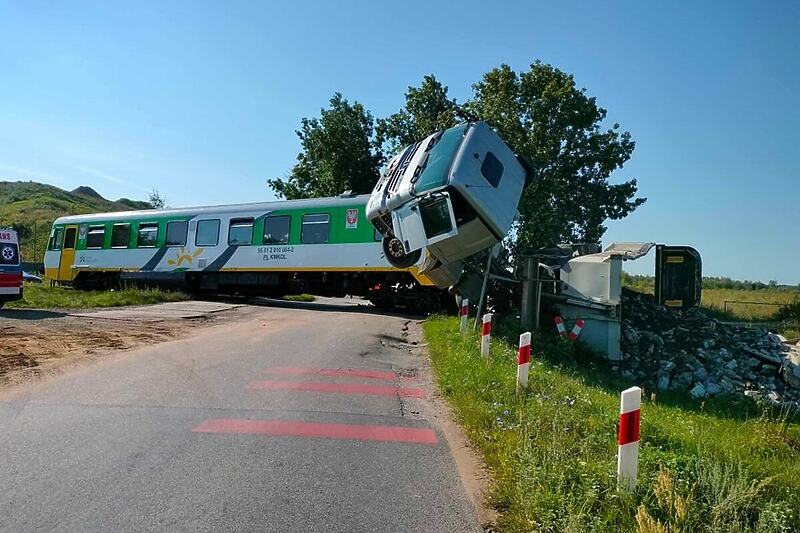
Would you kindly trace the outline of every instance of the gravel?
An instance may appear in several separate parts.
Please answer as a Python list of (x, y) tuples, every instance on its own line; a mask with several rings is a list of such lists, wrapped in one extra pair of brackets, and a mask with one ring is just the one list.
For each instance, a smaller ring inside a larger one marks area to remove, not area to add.
[(764, 329), (723, 324), (696, 308), (683, 312), (655, 306), (651, 296), (624, 289), (622, 296), (622, 344), (623, 360), (615, 363), (614, 368), (623, 375), (646, 386), (664, 390), (683, 390), (698, 399), (714, 396), (743, 395), (777, 405), (789, 404), (797, 406), (800, 399), (800, 346), (790, 346), (784, 343), (782, 338)]

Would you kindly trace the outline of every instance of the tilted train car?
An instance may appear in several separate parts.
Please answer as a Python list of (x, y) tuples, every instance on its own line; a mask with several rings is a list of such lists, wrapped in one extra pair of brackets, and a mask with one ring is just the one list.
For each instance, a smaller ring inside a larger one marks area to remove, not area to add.
[(14, 230), (6, 228), (0, 228), (0, 308), (7, 302), (23, 298), (23, 274), (17, 233)]
[(455, 291), (466, 296), (472, 283), (469, 275), (463, 268), (462, 260), (501, 241), (511, 228), (524, 187), (531, 178), (532, 170), (524, 160), (517, 157), (501, 137), (484, 122), (467, 122), (433, 134), (405, 148), (392, 159), (372, 192), (367, 208), (367, 217), (384, 236), (383, 246), (390, 263), (399, 267), (418, 262), (422, 255), (428, 257), (420, 270), (440, 287), (454, 286)]
[(394, 268), (385, 258), (378, 233), (366, 218), (365, 209), (368, 195), (205, 207), (79, 215), (59, 218), (54, 222), (45, 259), (46, 276), (55, 282), (83, 287), (108, 287), (124, 282), (179, 286), (196, 292), (238, 293), (280, 296), (302, 291), (335, 296), (352, 295), (366, 297), (378, 305), (397, 305), (420, 308), (444, 306), (450, 298), (419, 273), (416, 264), (405, 268)]

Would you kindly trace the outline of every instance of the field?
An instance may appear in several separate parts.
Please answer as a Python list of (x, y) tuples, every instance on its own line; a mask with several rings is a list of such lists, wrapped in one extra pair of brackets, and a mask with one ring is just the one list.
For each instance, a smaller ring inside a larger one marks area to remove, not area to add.
[[(712, 278), (711, 287), (702, 289), (701, 305), (705, 310), (720, 320), (740, 322), (751, 322), (755, 324), (763, 324), (791, 339), (800, 339), (800, 288), (782, 288), (778, 289), (764, 288), (755, 289), (741, 288), (717, 288)], [(653, 278), (641, 276), (626, 276), (623, 277), (623, 285), (635, 291), (653, 294)], [(747, 282), (733, 282), (743, 284)]]
[(51, 287), (48, 283), (38, 284), (27, 283), (24, 287), (24, 299), (6, 303), (4, 308), (29, 308), (48, 309), (52, 308), (75, 309), (153, 304), (166, 302), (187, 300), (188, 296), (181, 292), (156, 289), (125, 288), (120, 290), (102, 291), (82, 291), (64, 287)]
[(456, 319), (439, 317), (426, 321), (425, 332), (440, 388), (492, 472), (491, 505), (500, 512), (499, 527), (501, 531), (629, 531), (652, 532), (685, 531), (800, 531), (800, 426), (792, 421), (794, 413), (776, 412), (744, 400), (711, 399), (699, 404), (678, 393), (661, 393), (652, 401), (648, 391), (642, 409), (639, 488), (633, 495), (616, 490), (616, 436), (620, 391), (632, 385), (609, 371), (604, 363), (574, 344), (557, 338), (534, 336), (529, 390), (522, 396), (515, 395), (515, 357), (513, 328), (497, 325), (489, 362), (480, 357), (477, 334), (460, 337)]

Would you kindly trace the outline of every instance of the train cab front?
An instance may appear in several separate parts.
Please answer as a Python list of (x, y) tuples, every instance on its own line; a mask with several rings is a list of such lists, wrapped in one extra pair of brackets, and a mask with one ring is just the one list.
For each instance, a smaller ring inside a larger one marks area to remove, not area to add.
[(483, 122), (467, 122), (433, 134), (403, 150), (393, 158), (373, 191), (367, 206), (367, 216), (383, 237), (384, 252), (391, 265), (401, 267), (418, 262), (422, 250), (427, 250), (430, 265), (460, 264), (461, 260), (493, 245), (504, 238), (512, 224), (522, 192), (530, 176), (529, 168), (517, 157), (496, 132)]
[(0, 228), (0, 308), (7, 302), (23, 298), (23, 276), (17, 234), (12, 230)]

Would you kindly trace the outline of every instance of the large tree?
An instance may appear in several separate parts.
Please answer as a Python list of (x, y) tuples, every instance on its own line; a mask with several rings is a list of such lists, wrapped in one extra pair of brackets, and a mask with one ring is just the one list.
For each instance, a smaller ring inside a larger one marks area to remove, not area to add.
[(397, 112), (384, 119), (378, 119), (376, 130), (378, 144), (386, 149), (387, 153), (394, 153), (400, 148), (416, 142), (437, 131), (451, 127), (457, 123), (456, 113), (457, 107), (456, 101), (448, 97), (448, 88), (444, 86), (432, 75), (425, 75), (419, 87), (409, 86), (405, 94), (405, 106)]
[(358, 101), (351, 104), (337, 92), (330, 100), (328, 109), (322, 109), (319, 118), (303, 118), (300, 130), (296, 132), (301, 141), (302, 150), (298, 155), (290, 177), (286, 179), (269, 179), (268, 183), (279, 197), (290, 199), (339, 195), (348, 190), (358, 193), (369, 193), (379, 177), (379, 168), (382, 158), (380, 150), (374, 145), (374, 118)]
[(467, 105), (470, 111), (495, 128), (516, 153), (528, 159), (535, 169), (535, 178), (525, 191), (518, 208), (519, 214), (516, 226), (516, 250), (523, 250), (565, 242), (599, 242), (606, 230), (605, 221), (624, 218), (646, 200), (636, 197), (637, 187), (635, 179), (617, 184), (610, 183), (609, 176), (630, 158), (635, 146), (630, 134), (615, 123), (609, 129), (602, 129), (607, 111), (598, 106), (595, 99), (576, 87), (573, 77), (552, 66), (536, 61), (528, 71), (517, 74), (507, 64), (491, 70), (474, 87), (474, 97)]

